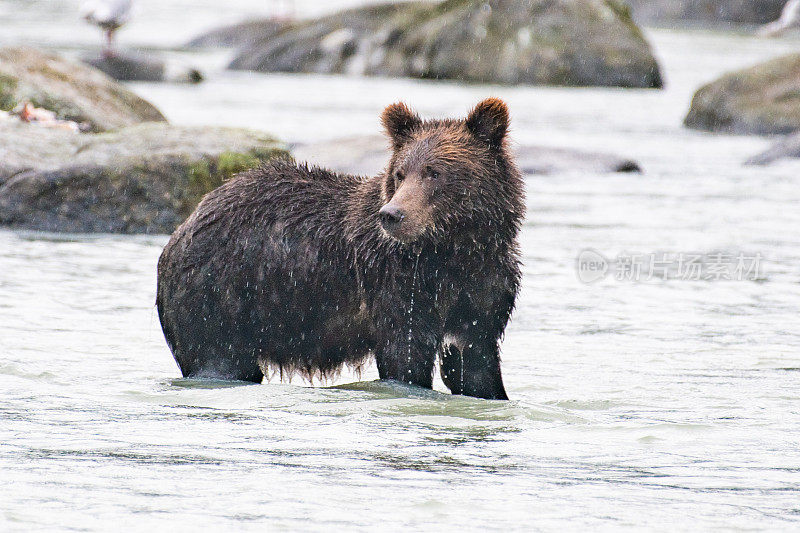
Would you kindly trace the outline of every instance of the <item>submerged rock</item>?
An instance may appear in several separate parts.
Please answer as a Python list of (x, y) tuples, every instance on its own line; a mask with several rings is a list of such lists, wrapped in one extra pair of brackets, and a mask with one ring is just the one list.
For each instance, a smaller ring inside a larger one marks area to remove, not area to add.
[(723, 25), (738, 24), (763, 24), (777, 19), (788, 0), (626, 0), (631, 6), (634, 18), (638, 23), (653, 24), (672, 24), (680, 21), (697, 24)]
[(413, 2), (372, 6), (349, 10), (276, 30), (273, 25), (265, 25), (262, 38), (241, 50), (229, 67), (234, 69), (273, 72), (300, 72), (339, 73), (443, 79), (490, 83), (583, 86), (662, 87), (659, 68), (647, 42), (631, 19), (627, 6), (618, 0), (449, 0), (441, 3)]
[(625, 172), (642, 173), (640, 165), (635, 161), (612, 154), (585, 151), (566, 148), (558, 148), (538, 146), (520, 146), (515, 150), (518, 166), (523, 173), (530, 174), (551, 174), (563, 172), (573, 172), (577, 171), (595, 173), (607, 173)]
[(698, 90), (694, 96), (690, 110), (684, 122), (686, 126), (700, 130), (746, 134), (764, 134), (787, 133), (800, 129), (800, 54), (793, 54), (742, 70), (728, 74)]
[(28, 101), (36, 107), (53, 111), (59, 119), (85, 124), (90, 131), (99, 132), (149, 121), (165, 121), (164, 117), (156, 108), (101, 72), (88, 66), (73, 62), (56, 55), (25, 47), (0, 48), (0, 110), (10, 111)]
[[(374, 175), (381, 171), (386, 165), (391, 154), (386, 138), (378, 135), (344, 138), (326, 142), (292, 146), (292, 152), (297, 161), (304, 161), (340, 172), (362, 175)], [(514, 149), (514, 154), (520, 170), (527, 174), (549, 174), (572, 171), (581, 171), (602, 173), (611, 172), (641, 172), (640, 166), (634, 161), (609, 154), (602, 154), (564, 148), (554, 148), (535, 146), (521, 146)]]
[(112, 78), (121, 81), (137, 81), (199, 83), (204, 79), (202, 73), (197, 69), (181, 65), (174, 65), (157, 58), (139, 54), (123, 53), (117, 53), (113, 55), (100, 54), (81, 58), (83, 62), (103, 72)]
[(800, 132), (788, 136), (781, 140), (765, 151), (748, 159), (746, 164), (751, 165), (767, 165), (781, 159), (790, 158), (800, 158)]
[(120, 81), (164, 81), (165, 66), (164, 62), (159, 60), (126, 54), (109, 56), (104, 54), (81, 57), (83, 62), (102, 71), (109, 76)]
[(46, 231), (136, 233), (171, 233), (193, 210), (202, 196), (236, 173), (273, 157), (287, 155), (282, 146), (266, 134), (241, 129), (204, 127), (178, 127), (155, 123), (137, 125), (106, 133), (81, 135), (17, 122), (0, 122), (0, 225)]

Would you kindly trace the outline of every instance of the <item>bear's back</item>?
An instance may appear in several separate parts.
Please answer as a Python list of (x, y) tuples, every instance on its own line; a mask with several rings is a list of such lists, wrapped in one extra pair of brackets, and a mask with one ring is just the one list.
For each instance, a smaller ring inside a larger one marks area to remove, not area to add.
[(274, 262), (283, 262), (287, 268), (310, 269), (325, 256), (335, 257), (348, 264), (352, 260), (345, 233), (348, 205), (358, 193), (364, 178), (340, 174), (288, 160), (278, 160), (240, 174), (205, 196), (195, 211), (173, 234), (159, 261), (159, 268), (175, 272), (207, 268), (218, 276), (228, 270), (259, 262), (265, 254)]
[(354, 176), (337, 174), (327, 170), (296, 163), (290, 160), (277, 160), (240, 174), (207, 195), (199, 205), (193, 218), (203, 225), (205, 220), (216, 220), (221, 217), (226, 217), (230, 223), (241, 228), (242, 222), (268, 224), (276, 221), (286, 225), (298, 225), (332, 221), (345, 215), (348, 199), (354, 195), (360, 179)]

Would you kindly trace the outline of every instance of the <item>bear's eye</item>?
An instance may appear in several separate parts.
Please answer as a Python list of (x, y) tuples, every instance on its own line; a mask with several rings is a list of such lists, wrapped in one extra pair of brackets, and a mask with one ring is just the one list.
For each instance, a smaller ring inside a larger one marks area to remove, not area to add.
[(426, 176), (432, 179), (436, 179), (439, 177), (439, 173), (434, 169), (432, 167), (428, 166), (429, 167), (426, 167)]
[(394, 175), (394, 183), (395, 189), (398, 189), (404, 178), (404, 177), (403, 173), (398, 171)]

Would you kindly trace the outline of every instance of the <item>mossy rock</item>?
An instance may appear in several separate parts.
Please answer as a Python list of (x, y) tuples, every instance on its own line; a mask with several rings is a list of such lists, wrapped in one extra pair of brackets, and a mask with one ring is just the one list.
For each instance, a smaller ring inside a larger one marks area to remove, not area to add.
[(684, 122), (687, 127), (708, 131), (744, 134), (781, 134), (800, 130), (800, 54), (794, 54), (725, 75), (717, 80), (700, 88), (695, 94), (688, 114)]
[[(282, 144), (264, 133), (232, 128), (180, 127), (156, 123), (148, 123), (100, 134), (80, 135), (9, 121), (0, 125), (0, 194), (0, 225), (47, 231), (131, 233), (171, 233), (194, 209), (203, 196), (236, 174), (272, 158), (288, 156)], [(46, 143), (48, 151), (41, 151)]]
[(0, 49), (0, 110), (9, 111), (27, 100), (37, 107), (53, 110), (59, 118), (87, 125), (90, 131), (99, 132), (146, 122), (165, 121), (164, 117), (156, 108), (98, 70), (80, 63), (70, 61), (57, 55), (26, 47), (8, 47)]
[(263, 38), (242, 49), (230, 65), (232, 69), (277, 72), (338, 73), (442, 79), (487, 83), (584, 86), (661, 87), (662, 81), (658, 65), (647, 42), (631, 17), (627, 5), (617, 0), (448, 0), (440, 3), (414, 2), (363, 7), (296, 24), (276, 31), (273, 26), (265, 27)]

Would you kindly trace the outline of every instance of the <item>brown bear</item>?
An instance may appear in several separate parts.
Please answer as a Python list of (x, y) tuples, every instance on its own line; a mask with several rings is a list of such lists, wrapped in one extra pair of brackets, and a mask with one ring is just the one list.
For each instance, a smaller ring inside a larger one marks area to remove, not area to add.
[(507, 399), (500, 371), (499, 344), (519, 291), (520, 275), (517, 237), (524, 212), (523, 182), (506, 146), (509, 117), (506, 105), (496, 98), (480, 102), (465, 120), (423, 120), (400, 102), (383, 111), (382, 121), (391, 139), (393, 154), (386, 170), (373, 178), (345, 175), (284, 160), (242, 173), (205, 196), (193, 214), (173, 234), (158, 262), (157, 308), (166, 340), (184, 376), (261, 382), (266, 372), (299, 373), (308, 378), (332, 375), (345, 364), (358, 368), (374, 355), (380, 378), (431, 388), (434, 366), (438, 355), (442, 380), (452, 393), (492, 399)]

